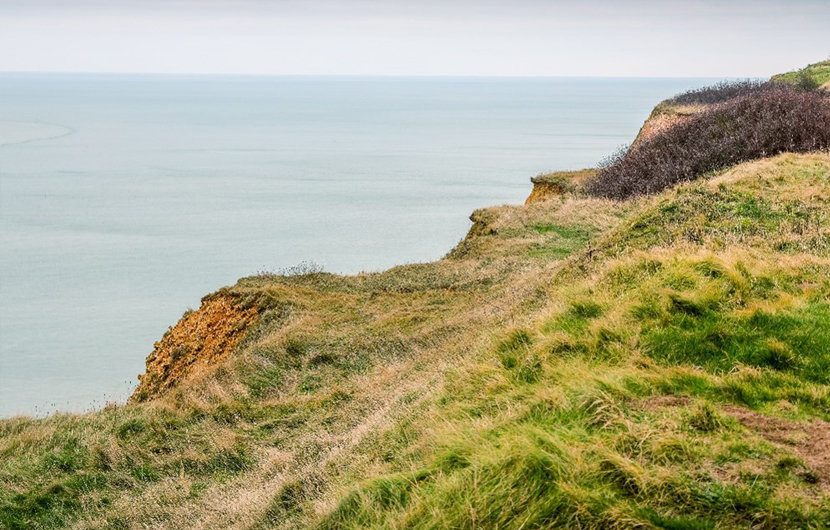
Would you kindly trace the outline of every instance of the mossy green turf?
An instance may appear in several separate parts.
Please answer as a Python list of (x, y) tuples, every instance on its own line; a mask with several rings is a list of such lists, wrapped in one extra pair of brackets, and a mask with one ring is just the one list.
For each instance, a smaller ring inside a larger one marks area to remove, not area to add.
[(8, 528), (140, 528), (144, 527), (319, 528), (829, 528), (828, 478), (793, 444), (778, 444), (740, 422), (733, 411), (744, 410), (796, 426), (830, 418), (830, 155), (790, 155), (749, 163), (653, 197), (619, 204), (566, 196), (544, 204), (483, 210), (470, 236), (442, 261), (349, 278), (320, 273), (294, 277), (256, 276), (222, 292), (265, 309), (234, 357), (208, 377), (191, 381), (158, 401), (43, 419), (16, 418), (0, 422), (0, 526)]

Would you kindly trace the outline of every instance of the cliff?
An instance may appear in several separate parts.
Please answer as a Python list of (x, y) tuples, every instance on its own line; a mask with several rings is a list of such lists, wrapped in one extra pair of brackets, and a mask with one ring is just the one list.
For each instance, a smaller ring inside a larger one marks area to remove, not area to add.
[(477, 209), (468, 235), (441, 260), (352, 276), (321, 273), (251, 276), (206, 297), (156, 344), (131, 403), (86, 414), (0, 420), (0, 526), (12, 528), (636, 528), (830, 528), (830, 216), (830, 153), (818, 151), (747, 161), (653, 195), (614, 201), (590, 196), (581, 185), (595, 170), (538, 176), (527, 204)]
[[(631, 145), (634, 146), (665, 131), (672, 126), (686, 122), (694, 115), (708, 108), (712, 105), (703, 102), (687, 104), (679, 103), (672, 98), (663, 101), (657, 105), (644, 123)], [(817, 89), (830, 90), (830, 60), (809, 65), (802, 69), (776, 75), (770, 78), (770, 82), (792, 85), (808, 90)]]
[(577, 171), (564, 171), (541, 174), (530, 179), (533, 186), (531, 193), (526, 200), (526, 205), (572, 194), (579, 193), (584, 182), (596, 174), (596, 170), (592, 169), (585, 169)]
[(147, 357), (145, 374), (139, 375), (140, 383), (134, 392), (131, 401), (140, 402), (158, 396), (181, 381), (201, 373), (226, 359), (234, 350), (258, 317), (258, 308), (254, 306), (241, 307), (241, 302), (234, 297), (220, 293), (204, 298), (198, 310), (187, 312), (175, 326), (169, 329), (162, 339), (154, 345), (154, 351)]
[(657, 105), (641, 128), (632, 145), (634, 146), (665, 131), (672, 126), (686, 122), (690, 117), (706, 108), (706, 105), (681, 105), (675, 104), (669, 101), (664, 101)]

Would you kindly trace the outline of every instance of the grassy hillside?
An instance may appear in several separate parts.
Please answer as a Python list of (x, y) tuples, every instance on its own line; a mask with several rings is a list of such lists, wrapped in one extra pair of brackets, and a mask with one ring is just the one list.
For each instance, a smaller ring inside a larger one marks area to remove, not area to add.
[(556, 526), (579, 528), (823, 528), (830, 524), (828, 445), (830, 441), (830, 340), (828, 194), (830, 159), (827, 155), (781, 157), (738, 167), (704, 184), (680, 188), (641, 205), (586, 250), (580, 251), (545, 288), (547, 302), (532, 320), (506, 329), (494, 343), (452, 369), (435, 401), (401, 433), (394, 433), (387, 443), (402, 445), (386, 473), (350, 490), (324, 519), (324, 528), (401, 527), (449, 527), (534, 528)]
[(778, 75), (772, 77), (773, 81), (786, 83), (810, 89), (815, 88), (822, 87), (826, 89), (830, 89), (830, 60), (824, 61), (809, 65), (802, 69)]
[(252, 276), (209, 296), (157, 344), (134, 402), (83, 415), (60, 414), (43, 419), (17, 418), (0, 421), (0, 528), (337, 528), (830, 528), (830, 153), (785, 154), (744, 163), (654, 195), (617, 201), (589, 197), (573, 184), (583, 173), (541, 178), (553, 190), (528, 205), (495, 207), (474, 211), (469, 235), (441, 261), (397, 267), (383, 273), (343, 276), (321, 273)]
[(380, 473), (397, 448), (383, 440), (434, 401), (449, 368), (459, 367), (468, 356), (488, 349), (494, 337), (547, 303), (543, 287), (567, 257), (587, 246), (593, 237), (617, 224), (629, 206), (596, 199), (564, 198), (557, 206), (503, 207), (477, 211), (472, 235), (440, 262), (398, 267), (383, 273), (345, 277), (322, 273), (284, 277), (269, 275), (248, 278), (206, 299), (205, 308), (222, 295), (243, 308), (256, 306), (261, 314), (229, 359), (199, 372), (158, 399), (81, 415), (59, 415), (43, 420), (17, 418), (0, 422), (0, 522), (11, 528), (58, 527), (76, 523), (79, 528), (143, 528), (147, 523), (159, 527), (249, 527), (264, 524), (308, 525), (355, 478)]

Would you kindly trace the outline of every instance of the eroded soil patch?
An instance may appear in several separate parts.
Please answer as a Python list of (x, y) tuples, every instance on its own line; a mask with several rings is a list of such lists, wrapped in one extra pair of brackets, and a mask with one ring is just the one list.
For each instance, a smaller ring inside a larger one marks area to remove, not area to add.
[(730, 416), (734, 418), (747, 428), (755, 432), (768, 441), (788, 447), (802, 459), (807, 466), (816, 476), (825, 488), (830, 487), (830, 422), (815, 418), (811, 423), (798, 423), (784, 419), (769, 416), (737, 406), (726, 406), (722, 409)]

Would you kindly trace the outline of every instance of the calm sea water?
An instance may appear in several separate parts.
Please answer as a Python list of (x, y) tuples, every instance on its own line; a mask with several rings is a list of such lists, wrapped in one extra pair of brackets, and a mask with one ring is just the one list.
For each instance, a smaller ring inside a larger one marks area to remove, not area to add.
[(128, 396), (152, 346), (188, 307), (197, 307), (201, 296), (262, 269), (276, 270), (310, 259), (333, 272), (350, 273), (439, 258), (466, 233), (470, 211), (485, 205), (522, 202), (530, 190), (528, 178), (544, 170), (586, 168), (632, 138), (656, 102), (675, 92), (709, 83), (708, 79), (563, 79), (248, 77), (0, 74), (0, 416), (86, 409)]

